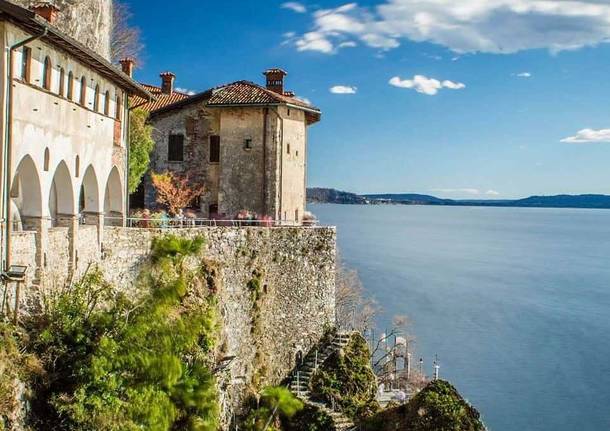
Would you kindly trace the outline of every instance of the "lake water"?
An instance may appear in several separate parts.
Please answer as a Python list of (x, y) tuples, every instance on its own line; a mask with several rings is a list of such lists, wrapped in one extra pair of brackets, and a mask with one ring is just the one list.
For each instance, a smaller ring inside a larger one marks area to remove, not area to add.
[(379, 325), (386, 326), (394, 314), (407, 314), (413, 321), (418, 353), (424, 357), (429, 375), (434, 354), (439, 354), (441, 377), (450, 380), (481, 412), (490, 430), (567, 431), (610, 430), (610, 210), (398, 206), (309, 205), (324, 224), (337, 225), (340, 251), (346, 264), (358, 270), (366, 288), (385, 308)]

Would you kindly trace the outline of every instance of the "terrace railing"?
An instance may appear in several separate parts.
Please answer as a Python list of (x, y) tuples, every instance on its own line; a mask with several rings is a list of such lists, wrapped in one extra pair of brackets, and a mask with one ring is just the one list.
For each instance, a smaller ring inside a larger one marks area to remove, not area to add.
[(122, 226), (125, 221), (124, 227), (146, 229), (183, 229), (207, 227), (253, 227), (268, 228), (291, 227), (319, 227), (317, 221), (307, 221), (299, 222), (292, 220), (237, 220), (215, 219), (193, 218), (141, 218), (131, 217), (127, 218), (115, 217), (105, 217), (105, 226)]

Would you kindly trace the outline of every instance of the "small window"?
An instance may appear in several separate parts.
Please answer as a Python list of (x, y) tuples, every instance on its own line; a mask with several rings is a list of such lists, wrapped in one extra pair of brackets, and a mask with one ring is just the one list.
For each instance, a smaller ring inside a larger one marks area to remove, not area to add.
[(65, 72), (64, 68), (60, 68), (59, 79), (59, 95), (62, 97), (64, 97), (65, 93)]
[(220, 161), (220, 136), (210, 136), (210, 153), (209, 157), (210, 163), (219, 163)]
[(95, 88), (94, 94), (93, 109), (95, 112), (99, 112), (100, 98), (100, 88), (98, 83)]
[(287, 145), (287, 154), (289, 155), (291, 154), (291, 150), (289, 142)]
[(249, 150), (252, 149), (252, 139), (249, 138), (244, 140), (244, 148), (245, 150)]
[(121, 121), (122, 117), (122, 113), (123, 107), (122, 100), (120, 96), (117, 96), (116, 103), (115, 112), (115, 116), (116, 120)]
[(50, 91), (51, 90), (52, 76), (52, 64), (50, 59), (51, 58), (47, 56), (44, 61), (43, 70), (43, 88)]
[(287, 110), (287, 116), (290, 116), (291, 115), (291, 111), (289, 107)]
[(74, 78), (73, 73), (71, 70), (68, 75), (67, 98), (72, 101), (74, 96)]
[(87, 92), (87, 81), (86, 77), (83, 76), (81, 79), (80, 99), (80, 104), (84, 106), (86, 106)]
[(29, 83), (31, 79), (31, 48), (24, 46), (22, 52), (21, 73), (21, 77), (24, 81)]
[(180, 134), (170, 135), (168, 145), (168, 161), (178, 162), (182, 162), (184, 157), (183, 153), (184, 141), (184, 136)]
[(293, 221), (298, 222), (299, 220), (299, 211), (297, 208), (295, 211), (295, 220)]
[(107, 117), (109, 115), (110, 109), (110, 92), (108, 91), (106, 91), (104, 98), (104, 113)]
[(218, 204), (213, 204), (209, 205), (209, 212), (210, 216), (214, 215), (214, 216), (218, 215)]
[(43, 167), (44, 171), (49, 171), (50, 159), (50, 152), (48, 148), (46, 148), (44, 152), (44, 162)]

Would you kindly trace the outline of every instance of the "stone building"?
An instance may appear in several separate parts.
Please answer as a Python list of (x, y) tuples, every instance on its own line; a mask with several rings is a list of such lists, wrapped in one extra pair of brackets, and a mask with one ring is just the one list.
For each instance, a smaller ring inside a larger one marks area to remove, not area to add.
[[(5, 266), (11, 263), (10, 231), (21, 230), (36, 232), (36, 267), (43, 268), (64, 252), (69, 258), (68, 272), (76, 269), (78, 258), (76, 235), (78, 230), (91, 230), (99, 250), (104, 217), (112, 224), (121, 224), (126, 210), (125, 187), (128, 97), (134, 94), (146, 99), (153, 96), (105, 58), (59, 30), (55, 26), (60, 10), (48, 3), (40, 4), (29, 10), (4, 0), (0, 0), (0, 37), (6, 53), (0, 61), (1, 74), (0, 98), (2, 117), (0, 124), (2, 163), (0, 170), (3, 191), (1, 201), (3, 212), (3, 261)], [(59, 244), (51, 242), (57, 236)]]
[[(142, 106), (150, 112), (156, 146), (151, 162), (151, 170), (155, 172), (171, 171), (187, 175), (194, 181), (204, 184), (205, 190), (199, 201), (197, 209), (204, 218), (221, 216), (232, 218), (241, 210), (246, 210), (287, 222), (301, 223), (305, 209), (305, 199), (307, 160), (307, 128), (320, 120), (321, 111), (283, 88), (286, 74), (282, 69), (270, 69), (265, 72), (266, 87), (247, 81), (240, 81), (218, 87), (193, 95), (177, 92), (174, 87), (175, 75), (169, 72), (161, 74), (161, 86), (144, 85), (156, 97), (156, 101)], [(155, 205), (155, 192), (148, 178), (144, 183), (144, 204), (148, 207)], [(133, 104), (144, 101), (134, 100)]]

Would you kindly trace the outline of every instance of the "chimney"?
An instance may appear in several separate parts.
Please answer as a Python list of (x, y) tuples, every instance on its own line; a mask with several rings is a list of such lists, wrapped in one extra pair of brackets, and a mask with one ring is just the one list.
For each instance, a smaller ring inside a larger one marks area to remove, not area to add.
[(43, 18), (51, 24), (54, 24), (57, 18), (58, 14), (60, 10), (57, 6), (47, 1), (43, 1), (36, 3), (29, 8), (38, 15)]
[(174, 88), (175, 74), (174, 74), (170, 72), (165, 72), (160, 74), (160, 75), (162, 79), (162, 92), (165, 94), (171, 94), (174, 92)]
[(123, 72), (130, 77), (133, 78), (133, 72), (135, 65), (135, 60), (132, 58), (128, 57), (119, 61), (120, 64)]
[(284, 77), (288, 75), (284, 70), (277, 68), (273, 68), (265, 71), (263, 74), (266, 78), (266, 88), (279, 94), (284, 95)]

